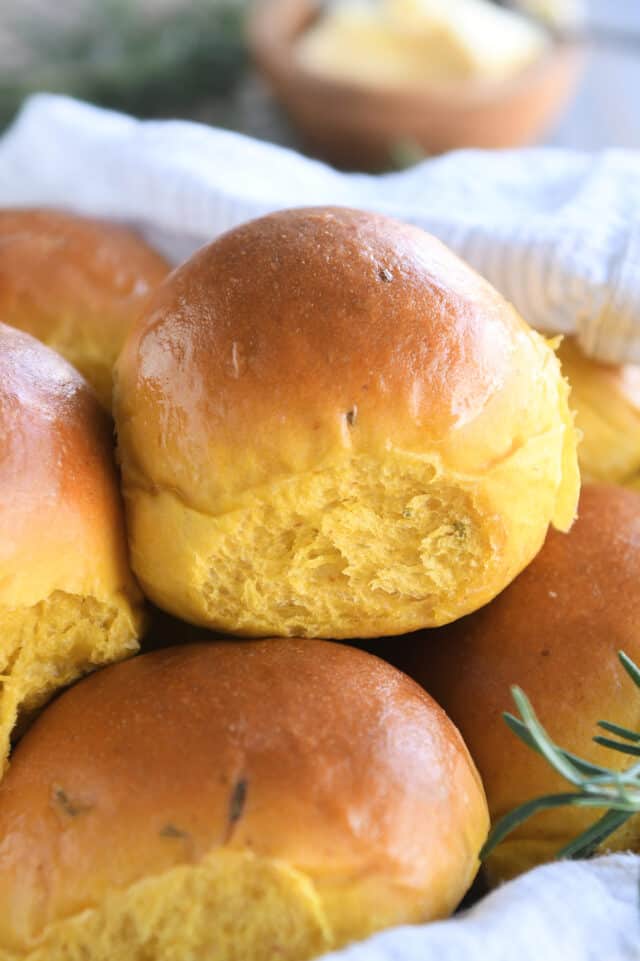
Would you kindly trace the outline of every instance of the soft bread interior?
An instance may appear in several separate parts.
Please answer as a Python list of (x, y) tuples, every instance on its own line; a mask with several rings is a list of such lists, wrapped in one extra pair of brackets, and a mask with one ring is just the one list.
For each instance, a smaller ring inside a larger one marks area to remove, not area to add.
[(394, 634), (446, 623), (486, 603), (531, 560), (540, 547), (547, 520), (561, 506), (564, 477), (562, 445), (553, 429), (509, 451), (504, 460), (488, 466), (482, 477), (466, 477), (448, 470), (438, 460), (392, 450), (383, 461), (362, 454), (322, 470), (309, 472), (247, 494), (238, 508), (213, 517), (186, 504), (174, 491), (129, 490), (132, 563), (147, 593), (159, 606), (208, 627), (249, 635), (349, 637)]
[[(361, 878), (343, 879), (339, 885), (318, 885), (304, 872), (280, 860), (258, 856), (247, 850), (216, 850), (197, 864), (179, 865), (157, 876), (147, 877), (122, 890), (110, 889), (97, 905), (88, 905), (84, 911), (50, 924), (40, 931), (32, 931), (26, 917), (23, 945), (0, 947), (0, 961), (49, 961), (53, 958), (73, 961), (163, 961), (182, 961), (205, 958), (209, 961), (305, 961), (355, 940), (361, 940), (385, 925), (420, 922), (432, 908), (426, 895), (409, 897), (402, 886), (395, 894), (390, 889), (384, 905), (378, 896), (375, 911), (362, 895)], [(166, 843), (188, 847), (190, 838), (174, 825), (166, 825)], [(440, 904), (436, 916), (445, 916), (448, 909)]]
[(0, 608), (0, 620), (2, 624), (2, 642), (0, 646), (0, 772), (5, 765), (9, 754), (11, 734), (16, 724), (45, 703), (53, 693), (94, 668), (123, 658), (138, 651), (137, 631), (128, 602), (123, 597), (121, 604), (117, 596), (109, 603), (87, 596), (83, 597), (56, 590), (45, 600), (30, 607)]
[[(91, 957), (92, 961), (180, 961), (206, 957), (208, 961), (271, 961), (276, 957), (285, 961), (302, 961), (330, 950), (334, 942), (317, 895), (309, 879), (284, 863), (262, 859), (246, 853), (222, 852), (211, 856), (199, 865), (181, 865), (159, 876), (140, 881), (126, 890), (113, 890), (97, 905), (69, 918), (54, 923), (36, 935), (26, 951), (0, 949), (0, 961), (49, 961), (53, 958), (78, 961)], [(184, 844), (180, 837), (167, 835), (167, 843)]]

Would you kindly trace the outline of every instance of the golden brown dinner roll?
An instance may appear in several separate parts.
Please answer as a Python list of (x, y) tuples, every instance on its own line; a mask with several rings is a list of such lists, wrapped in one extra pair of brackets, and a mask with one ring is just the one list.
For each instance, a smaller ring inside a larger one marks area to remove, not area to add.
[(83, 374), (96, 390), (104, 407), (111, 408), (111, 371), (132, 320), (150, 291), (158, 285), (169, 269), (166, 262), (129, 229), (53, 210), (24, 210), (0, 209), (0, 320), (33, 335), (63, 355)]
[(636, 486), (640, 486), (640, 365), (624, 365), (618, 366), (599, 363), (587, 357), (573, 338), (565, 338), (560, 346), (559, 355), (564, 372), (571, 384), (570, 405), (576, 412), (576, 423), (583, 436), (578, 448), (579, 461), (584, 479)]
[(387, 218), (353, 210), (319, 208), (279, 212), (237, 228), (195, 254), (161, 286), (128, 339), (118, 365), (116, 395), (117, 419), (133, 565), (147, 593), (158, 605), (186, 620), (241, 635), (360, 637), (393, 634), (450, 621), (486, 603), (513, 578), (540, 548), (550, 520), (564, 530), (573, 520), (578, 484), (573, 425), (567, 408), (567, 389), (553, 351), (486, 282), (427, 233)]
[(88, 385), (66, 361), (28, 335), (0, 324), (0, 775), (8, 753), (10, 735), (18, 719), (41, 705), (52, 693), (91, 668), (134, 653), (140, 628), (139, 595), (129, 571), (121, 505), (112, 458), (111, 426)]
[(319, 641), (273, 640), (253, 642), (213, 642), (157, 651), (97, 673), (60, 697), (38, 720), (17, 747), (11, 768), (0, 790), (0, 961), (47, 961), (59, 957), (97, 961), (166, 961), (213, 958), (217, 961), (301, 961), (387, 925), (445, 916), (455, 907), (476, 872), (478, 854), (489, 821), (480, 780), (460, 736), (442, 710), (410, 679), (376, 658), (346, 646)]
[[(490, 605), (449, 627), (413, 638), (402, 665), (438, 699), (461, 730), (483, 778), (493, 821), (521, 803), (540, 795), (572, 790), (571, 786), (510, 731), (500, 714), (515, 710), (509, 687), (519, 685), (529, 698), (539, 718), (556, 743), (582, 757), (616, 770), (628, 766), (630, 758), (592, 743), (601, 718), (636, 730), (640, 711), (637, 696), (616, 655), (620, 648), (640, 663), (640, 494), (620, 487), (586, 486), (581, 495), (578, 519), (568, 536), (550, 531), (544, 547), (532, 564)], [(535, 816), (502, 842), (488, 861), (489, 873), (493, 882), (509, 877), (537, 863), (551, 859), (560, 848), (605, 812), (597, 809), (566, 807)], [(635, 817), (606, 844), (615, 848), (640, 845), (640, 817)]]

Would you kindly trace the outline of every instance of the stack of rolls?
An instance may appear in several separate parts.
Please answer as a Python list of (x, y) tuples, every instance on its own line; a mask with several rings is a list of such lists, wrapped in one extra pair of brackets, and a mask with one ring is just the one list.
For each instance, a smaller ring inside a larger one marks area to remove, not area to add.
[[(0, 273), (0, 320), (26, 329), (77, 362), (109, 402), (112, 383), (125, 530), (107, 416), (82, 376), (27, 332), (0, 329), (0, 621), (0, 749), (15, 742), (0, 789), (0, 961), (171, 961), (176, 958), (304, 961), (387, 926), (445, 917), (455, 909), (476, 874), (490, 819), (479, 773), (452, 719), (408, 674), (348, 642), (393, 635), (398, 650), (415, 645), (417, 630), (455, 650), (442, 632), (492, 602), (533, 561), (548, 536), (562, 543), (575, 517), (579, 480), (569, 389), (554, 351), (486, 282), (427, 233), (383, 217), (340, 207), (281, 211), (240, 227), (213, 241), (167, 277), (164, 262), (128, 232), (53, 213), (11, 212), (0, 223), (9, 268)], [(162, 614), (145, 641), (148, 652), (133, 658), (142, 632), (141, 597), (134, 579)], [(438, 643), (423, 642), (426, 672), (437, 663)], [(46, 295), (33, 293), (49, 275), (58, 281)], [(41, 711), (46, 699), (91, 671)], [(100, 267), (111, 279), (91, 293)]]

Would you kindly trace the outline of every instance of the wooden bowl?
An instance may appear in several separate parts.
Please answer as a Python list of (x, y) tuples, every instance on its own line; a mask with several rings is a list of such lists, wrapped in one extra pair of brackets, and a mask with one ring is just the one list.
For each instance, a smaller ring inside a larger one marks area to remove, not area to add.
[(364, 170), (388, 168), (398, 146), (409, 143), (431, 155), (462, 147), (501, 148), (521, 146), (535, 142), (561, 112), (576, 87), (582, 56), (573, 48), (557, 46), (530, 67), (506, 81), (464, 81), (459, 83), (399, 90), (330, 80), (305, 70), (296, 59), (294, 47), (298, 38), (319, 15), (320, 7), (314, 0), (260, 0), (249, 15), (247, 29), (249, 46), (255, 62), (311, 152), (339, 167)]

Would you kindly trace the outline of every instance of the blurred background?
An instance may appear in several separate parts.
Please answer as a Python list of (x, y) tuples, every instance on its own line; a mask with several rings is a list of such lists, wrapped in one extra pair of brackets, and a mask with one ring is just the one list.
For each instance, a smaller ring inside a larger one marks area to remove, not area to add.
[(257, 6), (244, 0), (67, 0), (61, 5), (45, 0), (2, 0), (0, 7), (0, 129), (8, 125), (25, 97), (37, 90), (61, 92), (143, 117), (180, 117), (214, 124), (300, 149), (348, 169), (395, 170), (428, 155), (461, 146), (500, 147), (534, 142), (594, 150), (603, 146), (640, 147), (640, 0), (413, 0), (263, 0)]

